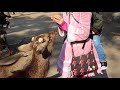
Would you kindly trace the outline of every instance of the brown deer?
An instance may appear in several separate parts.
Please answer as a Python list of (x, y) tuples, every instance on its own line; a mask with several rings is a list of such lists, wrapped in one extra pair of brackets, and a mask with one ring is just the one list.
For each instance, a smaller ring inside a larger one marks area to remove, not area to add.
[[(51, 31), (48, 33), (42, 34), (34, 37), (32, 38), (32, 42), (31, 42), (27, 44), (25, 44), (19, 47), (18, 48), (19, 53), (17, 54), (18, 59), (17, 60), (13, 60), (13, 62), (6, 64), (3, 63), (1, 64), (2, 59), (1, 61), (0, 59), (0, 78), (45, 78), (49, 69), (49, 59), (52, 53), (54, 44), (55, 42), (56, 37), (58, 32), (56, 31)], [(27, 53), (27, 55), (23, 54), (24, 53), (22, 52)], [(18, 54), (20, 53), (22, 53), (22, 54)]]

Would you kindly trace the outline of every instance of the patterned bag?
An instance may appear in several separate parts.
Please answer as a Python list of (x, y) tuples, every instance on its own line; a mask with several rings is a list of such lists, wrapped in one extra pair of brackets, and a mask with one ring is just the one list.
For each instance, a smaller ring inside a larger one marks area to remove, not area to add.
[[(97, 63), (96, 63), (93, 51), (93, 47), (92, 44), (90, 45), (92, 46), (90, 52), (87, 54), (85, 54), (81, 56), (75, 57), (73, 52), (73, 55), (71, 66), (71, 69), (73, 73), (73, 78), (80, 78), (84, 76), (82, 75), (85, 75), (89, 73), (97, 70), (98, 68)], [(86, 43), (84, 43), (83, 48), (85, 44)], [(73, 51), (73, 49), (71, 50)]]

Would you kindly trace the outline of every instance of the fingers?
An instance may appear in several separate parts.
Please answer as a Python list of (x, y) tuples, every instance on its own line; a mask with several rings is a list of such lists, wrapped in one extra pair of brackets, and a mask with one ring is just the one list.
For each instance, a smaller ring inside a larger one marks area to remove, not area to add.
[(63, 18), (59, 15), (54, 15), (50, 17), (52, 18), (51, 19), (55, 22), (59, 24), (62, 24), (63, 22)]
[(59, 15), (52, 15), (51, 17), (58, 19), (59, 19), (63, 18)]
[(59, 15), (54, 15), (53, 17), (59, 20), (63, 18)]
[(51, 16), (51, 19), (54, 21), (59, 21), (60, 19), (60, 18), (53, 16)]
[(61, 20), (55, 19), (53, 19), (53, 21), (59, 24), (61, 23)]

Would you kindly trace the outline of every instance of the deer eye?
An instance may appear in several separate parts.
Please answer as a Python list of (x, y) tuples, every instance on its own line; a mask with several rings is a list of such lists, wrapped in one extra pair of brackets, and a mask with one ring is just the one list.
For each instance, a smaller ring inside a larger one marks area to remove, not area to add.
[(39, 38), (38, 42), (41, 43), (43, 43), (44, 39), (43, 41), (43, 38)]

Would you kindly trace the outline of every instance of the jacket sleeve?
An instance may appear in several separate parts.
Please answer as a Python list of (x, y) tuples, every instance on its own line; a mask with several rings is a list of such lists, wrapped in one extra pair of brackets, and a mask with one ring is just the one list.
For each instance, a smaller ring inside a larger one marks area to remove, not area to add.
[(68, 30), (68, 26), (66, 22), (66, 17), (64, 13), (63, 14), (63, 18), (64, 20), (62, 24), (60, 26), (58, 23), (58, 27), (59, 35), (63, 37), (65, 32), (69, 31)]
[(64, 20), (63, 23), (60, 25), (58, 25), (59, 27), (62, 31), (66, 31), (67, 33), (68, 28), (66, 27), (68, 27), (66, 22)]
[(69, 25), (68, 29), (69, 29), (67, 34), (68, 38), (68, 40), (69, 42), (80, 41), (86, 40), (89, 36), (90, 32), (91, 19), (92, 13), (90, 12), (80, 12), (80, 15), (78, 20), (79, 22), (78, 26)]

